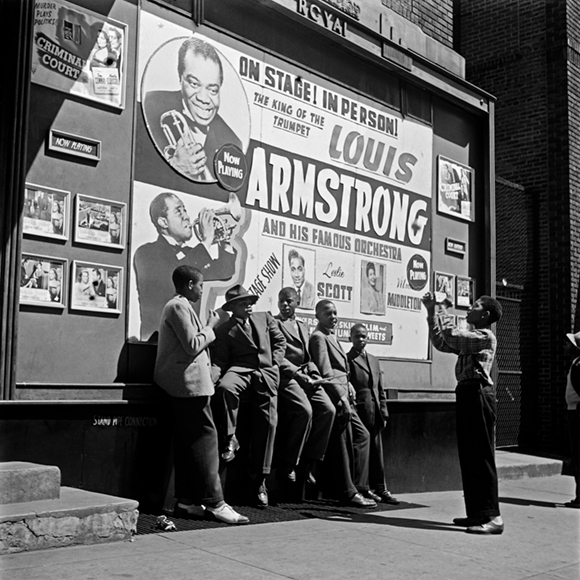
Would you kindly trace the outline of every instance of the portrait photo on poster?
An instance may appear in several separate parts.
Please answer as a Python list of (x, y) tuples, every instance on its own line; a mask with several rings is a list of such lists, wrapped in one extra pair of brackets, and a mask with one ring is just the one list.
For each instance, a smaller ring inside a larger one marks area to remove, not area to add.
[(123, 286), (123, 268), (115, 266), (85, 262), (75, 260), (72, 265), (70, 298), (70, 309), (117, 314), (122, 312)]
[(459, 308), (470, 308), (474, 301), (475, 291), (475, 282), (473, 278), (462, 276), (456, 276), (456, 295), (457, 299), (456, 306)]
[(385, 292), (386, 282), (385, 278), (386, 270), (385, 264), (366, 260), (361, 260), (360, 271), (360, 312), (364, 314), (373, 314), (384, 315), (386, 311), (386, 307)]
[(159, 322), (163, 308), (175, 293), (171, 275), (177, 266), (186, 265), (199, 269), (202, 273), (204, 281), (204, 296), (209, 296), (211, 286), (226, 287), (236, 277), (236, 264), (243, 247), (242, 226), (245, 214), (236, 193), (230, 192), (225, 203), (175, 191), (168, 191), (158, 187), (139, 183), (135, 188), (131, 241), (133, 251), (130, 284), (130, 297), (129, 336), (140, 342), (151, 340), (158, 330)]
[(301, 310), (313, 310), (317, 301), (315, 286), (312, 280), (315, 280), (316, 266), (316, 251), (287, 244), (283, 244), (283, 253), (285, 261), (283, 273), (283, 287), (293, 287), (298, 295), (298, 304), (297, 308)]
[(23, 215), (23, 234), (61, 240), (69, 239), (70, 192), (31, 183), (26, 183), (25, 188)]
[(74, 241), (84, 244), (123, 249), (125, 245), (126, 204), (121, 202), (98, 198), (77, 193), (75, 202), (75, 222)]
[(474, 170), (470, 167), (442, 156), (438, 156), (437, 161), (437, 208), (439, 212), (466, 220), (470, 221), (474, 221)]
[(63, 308), (66, 303), (66, 294), (67, 282), (68, 260), (56, 257), (40, 256), (35, 254), (23, 253), (21, 256), (19, 304), (58, 308)]
[[(245, 90), (234, 66), (204, 36), (194, 35), (190, 37), (177, 37), (164, 42), (153, 52), (144, 69), (141, 86), (141, 103), (147, 129), (159, 153), (172, 168), (186, 178), (195, 182), (214, 182), (218, 180), (219, 163), (214, 162), (216, 153), (225, 146), (229, 146), (235, 158), (243, 157), (248, 148), (250, 132), (250, 112)], [(232, 167), (227, 171), (232, 172), (236, 168)]]
[(454, 275), (441, 272), (434, 272), (434, 290), (436, 303), (440, 304), (447, 300), (451, 305), (455, 305), (455, 277)]

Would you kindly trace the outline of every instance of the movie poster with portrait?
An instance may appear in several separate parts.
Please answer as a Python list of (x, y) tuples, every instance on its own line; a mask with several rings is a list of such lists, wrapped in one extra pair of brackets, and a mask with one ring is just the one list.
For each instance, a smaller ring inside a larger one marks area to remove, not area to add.
[(84, 195), (79, 193), (76, 197), (75, 216), (75, 242), (87, 244), (120, 249), (124, 248), (125, 228), (125, 203)]
[(474, 206), (473, 192), (474, 182), (474, 170), (467, 166), (446, 158), (442, 156), (438, 156), (438, 211), (441, 213), (458, 217), (465, 220), (474, 221), (474, 214), (473, 210)]
[(121, 267), (74, 260), (72, 266), (70, 294), (71, 298), (70, 309), (75, 310), (98, 312), (105, 314), (118, 314), (122, 312), (123, 289), (123, 275), (124, 269)]
[(25, 188), (23, 215), (23, 233), (25, 234), (61, 240), (66, 240), (69, 236), (69, 220), (70, 192), (40, 185), (26, 183)]
[(315, 304), (323, 298), (335, 302), (340, 320), (336, 333), (347, 349), (350, 326), (356, 323), (367, 324), (370, 352), (382, 357), (428, 359), (428, 334), (420, 299), (431, 281), (432, 127), (407, 119), (377, 101), (347, 89), (257, 49), (203, 27), (163, 20), (164, 11), (151, 7), (141, 12), (137, 101), (137, 140), (131, 222), (128, 340), (136, 342), (155, 342), (161, 311), (174, 292), (170, 274), (178, 265), (192, 265), (204, 274), (204, 294), (196, 306), (203, 320), (209, 309), (222, 307), (227, 289), (238, 283), (259, 297), (254, 309), (277, 313), (277, 294), (282, 287), (294, 287), (301, 298), (297, 314), (312, 330), (316, 324)]
[(124, 108), (126, 75), (127, 25), (63, 0), (52, 0), (48, 2), (36, 2), (34, 12), (34, 42), (32, 52), (32, 62), (31, 77), (32, 82), (118, 108)]
[(68, 278), (67, 271), (68, 260), (62, 258), (42, 256), (34, 254), (23, 253), (21, 257), (20, 274), (20, 289), (19, 300), (20, 304), (56, 308), (64, 308), (66, 301), (67, 282)]

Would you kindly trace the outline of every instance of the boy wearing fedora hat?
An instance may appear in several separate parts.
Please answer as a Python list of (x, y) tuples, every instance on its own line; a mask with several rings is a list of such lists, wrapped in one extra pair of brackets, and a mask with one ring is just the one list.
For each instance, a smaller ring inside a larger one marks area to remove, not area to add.
[(224, 462), (232, 461), (239, 446), (236, 436), (240, 398), (247, 397), (250, 401), (252, 417), (251, 425), (249, 467), (254, 476), (256, 502), (259, 507), (268, 507), (268, 495), (265, 483), (271, 467), (277, 419), (277, 393), (280, 380), (280, 365), (283, 361), (286, 348), (286, 341), (273, 316), (266, 312), (252, 312), (258, 296), (250, 294), (242, 285), (236, 285), (227, 291), (223, 310), (231, 312), (231, 317), (217, 328), (215, 341), (212, 346), (213, 364), (219, 369), (220, 379), (216, 389), (215, 403), (219, 419), (219, 427), (224, 444), (221, 456)]
[(566, 353), (573, 357), (567, 377), (567, 381), (565, 395), (565, 399), (567, 407), (567, 413), (569, 437), (570, 441), (571, 464), (576, 486), (575, 493), (575, 498), (565, 504), (568, 507), (580, 509), (580, 332), (573, 334), (568, 332), (565, 345)]

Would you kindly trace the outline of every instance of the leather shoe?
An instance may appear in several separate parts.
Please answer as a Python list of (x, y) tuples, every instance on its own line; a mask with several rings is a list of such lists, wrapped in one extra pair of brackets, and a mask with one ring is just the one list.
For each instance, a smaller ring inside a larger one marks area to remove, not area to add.
[(381, 501), (381, 497), (370, 490), (366, 490), (368, 491), (361, 492), (361, 493), (365, 498), (373, 500), (375, 503), (379, 503)]
[(375, 495), (379, 497), (379, 500), (375, 500), (380, 502), (394, 505), (399, 505), (400, 501), (395, 498), (388, 490), (383, 490), (375, 492)]
[(177, 518), (184, 519), (191, 518), (196, 519), (200, 519), (204, 518), (205, 514), (205, 509), (203, 505), (186, 505), (179, 502), (175, 504), (173, 511), (173, 516)]
[(206, 516), (209, 519), (213, 519), (220, 522), (228, 524), (245, 524), (249, 523), (249, 519), (246, 517), (236, 512), (232, 507), (225, 503), (217, 507), (206, 507)]
[(256, 498), (256, 503), (257, 507), (263, 508), (268, 507), (268, 491), (265, 484), (261, 484), (257, 489)]
[(343, 505), (351, 507), (355, 507), (372, 508), (377, 507), (377, 503), (374, 500), (366, 498), (360, 493), (356, 493), (356, 494), (347, 500), (343, 501)]
[(477, 526), (481, 524), (481, 520), (477, 518), (471, 517), (467, 516), (469, 517), (461, 518), (455, 518), (453, 519), (453, 523), (458, 526), (466, 527)]
[(492, 535), (498, 535), (503, 533), (504, 529), (504, 524), (499, 524), (491, 522), (483, 523), (478, 525), (472, 526), (467, 527), (466, 532), (471, 534)]
[(234, 434), (228, 440), (224, 450), (221, 455), (222, 461), (229, 462), (235, 458), (235, 453), (239, 450), (240, 444)]

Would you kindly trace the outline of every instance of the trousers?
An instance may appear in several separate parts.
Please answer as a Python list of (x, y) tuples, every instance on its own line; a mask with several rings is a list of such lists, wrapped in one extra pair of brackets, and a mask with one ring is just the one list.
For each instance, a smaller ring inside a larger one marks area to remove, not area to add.
[(479, 519), (493, 518), (499, 516), (498, 481), (495, 460), (494, 431), (496, 416), (496, 401), (494, 387), (481, 385), (479, 380), (466, 380), (459, 383), (456, 389), (456, 423), (458, 452), (467, 516)]
[(218, 423), (223, 436), (228, 437), (235, 435), (238, 424), (238, 415), (241, 399), (245, 399), (249, 403), (250, 413), (250, 443), (249, 466), (250, 472), (255, 475), (266, 475), (270, 473), (271, 469), (277, 423), (277, 395), (273, 395), (268, 389), (257, 371), (248, 370), (236, 371), (228, 370), (221, 379), (216, 389), (215, 398), (216, 407), (220, 415)]
[(171, 397), (171, 404), (175, 421), (174, 434), (175, 497), (179, 499), (192, 499), (196, 504), (213, 505), (223, 500), (223, 493), (218, 471), (219, 463), (217, 431), (213, 419), (209, 396), (198, 397), (186, 398)]

